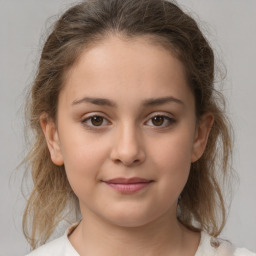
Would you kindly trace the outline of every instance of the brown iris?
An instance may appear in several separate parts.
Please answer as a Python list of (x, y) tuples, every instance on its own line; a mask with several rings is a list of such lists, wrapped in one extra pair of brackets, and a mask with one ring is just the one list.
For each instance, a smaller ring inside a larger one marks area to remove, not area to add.
[(164, 121), (164, 117), (160, 116), (156, 116), (152, 118), (152, 123), (156, 126), (161, 126), (162, 125)]
[(94, 126), (98, 126), (102, 125), (103, 121), (103, 117), (99, 116), (94, 116), (92, 117), (91, 118), (91, 122)]

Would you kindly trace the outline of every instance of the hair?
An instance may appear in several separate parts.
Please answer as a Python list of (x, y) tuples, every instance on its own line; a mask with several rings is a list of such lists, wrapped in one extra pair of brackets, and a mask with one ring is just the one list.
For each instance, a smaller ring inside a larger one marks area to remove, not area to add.
[(45, 113), (56, 122), (58, 96), (64, 85), (66, 73), (78, 59), (82, 51), (99, 43), (110, 36), (115, 35), (128, 40), (144, 36), (150, 41), (156, 43), (171, 52), (183, 63), (186, 73), (188, 84), (194, 94), (196, 107), (196, 114), (198, 121), (204, 113), (212, 112), (214, 120), (205, 151), (201, 158), (192, 164), (188, 180), (182, 192), (178, 205), (177, 218), (183, 225), (190, 229), (199, 231), (204, 230), (216, 237), (224, 227), (227, 215), (222, 186), (222, 181), (228, 180), (231, 172), (230, 164), (232, 144), (231, 127), (225, 113), (225, 106), (222, 94), (214, 88), (215, 78), (215, 65), (214, 54), (212, 49), (193, 18), (181, 10), (175, 3), (163, 0), (91, 0), (83, 1), (67, 10), (56, 22), (44, 45), (34, 81), (27, 99), (26, 112), (30, 127), (34, 133), (34, 140), (25, 161), (30, 167), (34, 187), (28, 199), (23, 218), (23, 231), (28, 241), (33, 249), (46, 242), (62, 219), (66, 209), (70, 202), (75, 202), (75, 206), (69, 210), (78, 209), (78, 199), (70, 187), (65, 171), (65, 166), (57, 166), (52, 162), (45, 138), (40, 125), (40, 116)]

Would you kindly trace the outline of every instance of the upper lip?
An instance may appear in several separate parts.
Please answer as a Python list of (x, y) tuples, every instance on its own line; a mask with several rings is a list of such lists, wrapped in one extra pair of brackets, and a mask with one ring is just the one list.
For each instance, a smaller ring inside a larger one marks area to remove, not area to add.
[(126, 178), (119, 177), (121, 178), (116, 178), (108, 180), (103, 181), (107, 183), (118, 184), (126, 184), (143, 183), (148, 183), (152, 181), (152, 180), (142, 178), (138, 177)]

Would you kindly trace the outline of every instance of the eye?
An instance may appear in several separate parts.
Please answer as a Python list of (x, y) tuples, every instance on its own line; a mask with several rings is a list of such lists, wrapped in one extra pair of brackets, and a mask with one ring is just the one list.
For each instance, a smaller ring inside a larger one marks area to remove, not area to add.
[(156, 115), (152, 117), (146, 122), (147, 125), (155, 127), (161, 127), (163, 128), (168, 127), (172, 124), (175, 123), (176, 120), (174, 118), (164, 115)]
[(98, 127), (103, 126), (109, 124), (109, 121), (105, 118), (99, 115), (94, 115), (89, 117), (88, 117), (82, 120), (82, 124), (89, 127)]
[(163, 116), (156, 116), (152, 118), (151, 117), (152, 123), (156, 126), (160, 126), (164, 123), (165, 119)]

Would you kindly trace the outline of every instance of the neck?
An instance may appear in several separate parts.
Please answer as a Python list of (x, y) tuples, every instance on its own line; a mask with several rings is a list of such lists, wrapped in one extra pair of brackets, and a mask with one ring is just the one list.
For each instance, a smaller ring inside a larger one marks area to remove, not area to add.
[(149, 256), (158, 255), (181, 255), (181, 249), (184, 248), (184, 244), (186, 235), (186, 229), (176, 220), (176, 213), (168, 212), (156, 220), (138, 227), (123, 227), (107, 222), (90, 212), (86, 212), (86, 214), (83, 214), (83, 219), (79, 225), (70, 237), (70, 241), (81, 256), (88, 255), (109, 255), (113, 256), (118, 255), (145, 255)]

